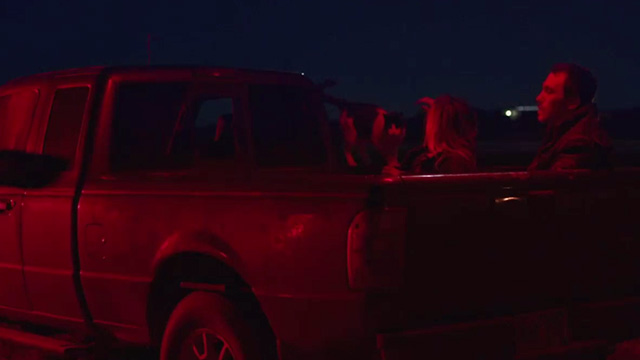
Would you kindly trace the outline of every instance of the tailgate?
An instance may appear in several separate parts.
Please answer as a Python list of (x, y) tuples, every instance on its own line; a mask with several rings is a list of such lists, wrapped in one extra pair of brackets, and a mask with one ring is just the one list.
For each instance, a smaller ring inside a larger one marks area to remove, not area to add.
[[(401, 283), (395, 291), (369, 295), (369, 310), (378, 332), (388, 334), (417, 331), (457, 324), (469, 324), (494, 319), (510, 319), (512, 343), (519, 343), (521, 349), (559, 346), (578, 341), (631, 338), (640, 322), (640, 302), (635, 296), (638, 288), (638, 247), (627, 242), (626, 250), (611, 242), (611, 237), (630, 236), (630, 218), (619, 213), (630, 204), (629, 192), (609, 194), (607, 200), (592, 198), (594, 183), (553, 181), (553, 188), (545, 181), (532, 181), (525, 173), (447, 177), (416, 176), (405, 177), (403, 187), (386, 194), (395, 207), (407, 207), (407, 220), (404, 267)], [(603, 221), (602, 212), (608, 212), (606, 223), (610, 236), (604, 240), (601, 226), (593, 222), (596, 215)], [(541, 335), (527, 338), (526, 332), (556, 334), (548, 338)], [(553, 316), (536, 315), (552, 312)]]

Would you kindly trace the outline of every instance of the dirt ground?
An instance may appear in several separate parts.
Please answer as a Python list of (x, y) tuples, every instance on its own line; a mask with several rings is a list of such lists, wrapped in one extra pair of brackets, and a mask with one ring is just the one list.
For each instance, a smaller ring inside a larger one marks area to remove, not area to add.
[[(0, 342), (0, 360), (62, 360), (62, 358), (56, 356), (48, 355), (36, 350), (20, 348), (16, 348), (10, 345)], [(640, 338), (635, 340), (627, 341), (616, 345), (615, 352), (604, 360), (640, 360)], [(101, 357), (97, 357), (91, 356), (80, 360), (156, 360), (158, 356), (153, 356), (147, 352), (138, 350), (122, 350), (120, 351), (115, 351), (107, 356)]]

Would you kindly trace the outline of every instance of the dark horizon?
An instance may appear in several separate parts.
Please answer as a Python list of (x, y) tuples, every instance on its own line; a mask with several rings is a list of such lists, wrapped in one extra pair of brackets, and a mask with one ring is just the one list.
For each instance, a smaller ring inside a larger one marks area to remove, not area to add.
[(635, 94), (640, 72), (640, 48), (633, 46), (639, 27), (635, 17), (640, 11), (640, 3), (612, 6), (603, 1), (585, 3), (578, 1), (554, 2), (522, 1), (517, 4), (499, 1), (487, 3), (466, 2), (430, 4), (416, 1), (392, 6), (379, 1), (355, 1), (344, 4), (335, 0), (316, 2), (235, 0), (222, 4), (200, 1), (188, 5), (174, 6), (122, 1), (67, 2), (62, 4), (7, 2), (0, 6), (0, 42), (3, 52), (0, 62), (0, 83), (19, 76), (52, 70), (99, 65), (145, 64), (150, 53), (152, 64), (200, 64), (302, 72), (316, 82), (332, 79), (338, 83), (329, 93), (352, 100), (375, 103), (387, 109), (411, 114), (418, 109), (414, 104), (418, 98), (448, 93), (462, 97), (475, 107), (486, 109), (501, 109), (519, 105), (532, 105), (549, 68), (556, 62), (577, 62), (592, 70), (599, 80), (598, 101), (601, 109), (631, 108), (640, 106)]

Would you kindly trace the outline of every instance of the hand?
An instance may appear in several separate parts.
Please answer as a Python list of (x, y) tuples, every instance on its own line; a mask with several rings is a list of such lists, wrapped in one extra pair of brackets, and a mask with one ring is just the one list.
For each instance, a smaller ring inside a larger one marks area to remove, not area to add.
[(349, 116), (345, 109), (341, 113), (339, 120), (342, 131), (344, 142), (345, 151), (350, 152), (355, 148), (357, 141), (358, 136), (357, 132), (353, 123), (353, 118)]
[(400, 146), (404, 140), (406, 133), (406, 129), (401, 127), (397, 127), (393, 123), (389, 129), (385, 129), (385, 111), (380, 109), (377, 117), (374, 123), (372, 134), (372, 142), (380, 153), (387, 161), (390, 164), (397, 164), (397, 154)]
[(417, 104), (421, 106), (425, 111), (428, 111), (433, 105), (434, 101), (435, 100), (429, 97), (423, 97), (417, 101)]

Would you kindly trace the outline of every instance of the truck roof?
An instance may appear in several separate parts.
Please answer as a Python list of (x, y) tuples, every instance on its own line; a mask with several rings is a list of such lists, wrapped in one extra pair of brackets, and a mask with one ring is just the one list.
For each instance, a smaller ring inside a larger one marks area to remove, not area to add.
[(242, 82), (255, 83), (286, 83), (292, 85), (308, 86), (313, 84), (313, 82), (300, 73), (266, 70), (257, 70), (237, 68), (208, 66), (186, 65), (153, 65), (149, 66), (100, 66), (76, 68), (40, 73), (21, 77), (11, 80), (0, 87), (10, 86), (26, 85), (32, 83), (39, 83), (58, 78), (64, 77), (97, 76), (101, 74), (117, 75), (122, 74), (142, 74), (151, 75), (155, 73), (159, 76), (163, 76), (183, 73), (184, 74), (190, 73), (196, 76), (231, 78)]

